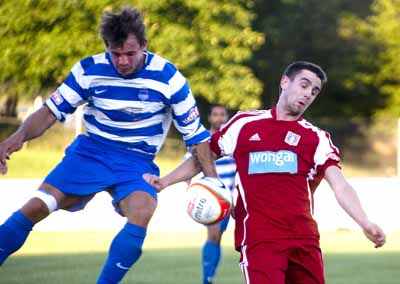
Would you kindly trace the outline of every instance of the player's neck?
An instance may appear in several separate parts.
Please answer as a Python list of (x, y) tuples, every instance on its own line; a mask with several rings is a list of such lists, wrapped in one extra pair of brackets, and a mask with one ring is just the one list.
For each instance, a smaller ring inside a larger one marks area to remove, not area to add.
[(278, 103), (276, 106), (276, 120), (283, 121), (297, 121), (301, 116), (301, 114), (295, 115), (290, 113), (283, 105), (278, 102)]

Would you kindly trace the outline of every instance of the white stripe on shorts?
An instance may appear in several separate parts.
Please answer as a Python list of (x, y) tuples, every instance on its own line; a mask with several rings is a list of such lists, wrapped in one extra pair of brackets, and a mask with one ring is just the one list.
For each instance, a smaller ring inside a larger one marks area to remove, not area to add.
[(246, 252), (247, 245), (243, 245), (241, 249), (242, 256), (242, 260), (240, 264), (241, 269), (244, 276), (245, 282), (246, 284), (250, 284), (250, 282), (248, 270), (248, 262)]

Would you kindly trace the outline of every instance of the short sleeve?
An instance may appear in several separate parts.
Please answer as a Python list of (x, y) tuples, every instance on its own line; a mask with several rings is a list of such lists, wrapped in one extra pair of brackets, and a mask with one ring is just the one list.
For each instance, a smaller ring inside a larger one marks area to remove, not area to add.
[(52, 93), (46, 101), (45, 105), (51, 110), (58, 120), (63, 121), (65, 120), (66, 115), (70, 114), (74, 112), (78, 106), (86, 102), (85, 89), (85, 84), (83, 63), (89, 59), (85, 59), (74, 65), (65, 81), (60, 85), (56, 91)]

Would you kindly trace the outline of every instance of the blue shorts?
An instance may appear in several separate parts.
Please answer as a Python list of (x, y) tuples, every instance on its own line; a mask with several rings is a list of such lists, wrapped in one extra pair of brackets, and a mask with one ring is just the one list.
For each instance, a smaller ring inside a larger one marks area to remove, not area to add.
[(145, 173), (159, 175), (159, 169), (153, 161), (153, 158), (141, 153), (130, 150), (110, 147), (102, 142), (93, 139), (84, 135), (79, 135), (66, 150), (64, 158), (49, 174), (43, 182), (53, 186), (65, 194), (70, 195), (77, 195), (88, 196), (104, 190), (109, 191), (112, 197), (114, 205), (131, 193), (135, 191), (143, 191), (148, 193), (157, 201), (157, 191), (145, 181), (141, 176)]

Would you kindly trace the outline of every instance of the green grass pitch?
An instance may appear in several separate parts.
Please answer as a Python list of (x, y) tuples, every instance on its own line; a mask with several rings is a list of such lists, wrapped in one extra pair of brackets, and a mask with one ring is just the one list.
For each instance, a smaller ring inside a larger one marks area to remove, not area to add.
[[(0, 284), (7, 284), (51, 284), (73, 284), (94, 283), (106, 256), (106, 251), (114, 234), (113, 232), (33, 232), (22, 250), (8, 260), (0, 269)], [(377, 250), (365, 239), (361, 232), (339, 232), (335, 233), (324, 233), (321, 237), (321, 244), (324, 254), (327, 284), (400, 284), (400, 233), (389, 233), (386, 248)], [(201, 283), (200, 251), (205, 235), (204, 233), (155, 233), (150, 233), (146, 240), (143, 254), (140, 260), (129, 272), (122, 283), (127, 284), (148, 284), (152, 283), (175, 284)], [(238, 265), (238, 254), (232, 250), (232, 232), (228, 232), (224, 235), (223, 244), (223, 258), (216, 279), (216, 284), (239, 284), (244, 282)]]

